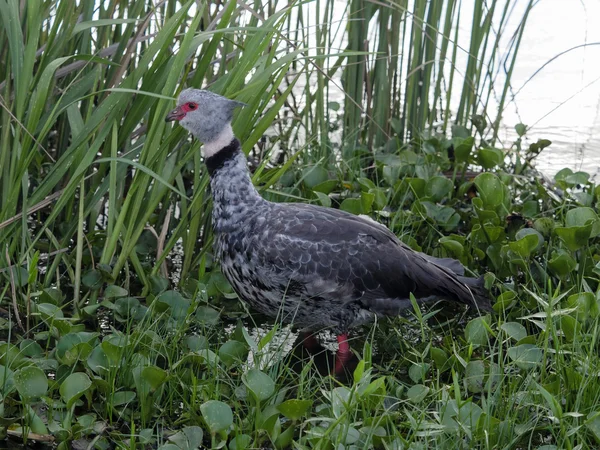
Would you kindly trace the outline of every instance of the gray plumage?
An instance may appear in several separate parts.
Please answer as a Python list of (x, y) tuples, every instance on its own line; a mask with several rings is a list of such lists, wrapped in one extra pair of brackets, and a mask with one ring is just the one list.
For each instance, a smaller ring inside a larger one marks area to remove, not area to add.
[(306, 204), (274, 203), (264, 200), (253, 187), (246, 166), (246, 159), (235, 140), (236, 152), (212, 173), (211, 186), (213, 197), (213, 221), (216, 238), (216, 250), (223, 272), (241, 299), (258, 311), (308, 329), (330, 328), (340, 334), (377, 316), (397, 315), (403, 310), (412, 307), (409, 297), (411, 291), (417, 298), (440, 297), (475, 305), (489, 311), (489, 302), (482, 286), (482, 280), (464, 277), (464, 269), (459, 262), (451, 259), (439, 259), (414, 251), (404, 244), (391, 232), (381, 225), (343, 211)]
[(228, 99), (219, 95), (205, 90), (187, 89), (181, 92), (178, 100), (178, 104), (194, 103), (198, 105), (197, 110), (202, 112), (203, 116), (203, 120), (199, 121), (195, 120), (193, 114), (187, 114), (184, 118), (180, 120), (180, 124), (189, 131), (202, 142), (206, 143), (215, 140), (225, 125), (231, 122), (235, 108), (246, 105), (244, 103)]
[[(262, 198), (252, 184), (243, 152), (236, 138), (206, 161), (211, 178), (213, 202), (213, 223), (216, 240), (215, 249), (223, 272), (240, 298), (258, 311), (309, 330), (329, 328), (340, 334), (377, 316), (397, 315), (404, 309), (411, 308), (410, 292), (420, 299), (439, 297), (474, 305), (483, 310), (490, 310), (489, 298), (483, 287), (483, 280), (465, 277), (463, 266), (456, 260), (435, 258), (412, 250), (383, 225), (340, 210), (307, 204), (270, 202)], [(179, 122), (200, 139), (207, 133), (197, 133), (199, 121), (207, 120), (206, 112), (199, 110)], [(231, 112), (230, 104), (218, 100), (207, 109), (213, 117), (224, 117), (229, 124)], [(187, 101), (190, 94), (201, 95), (184, 90)]]

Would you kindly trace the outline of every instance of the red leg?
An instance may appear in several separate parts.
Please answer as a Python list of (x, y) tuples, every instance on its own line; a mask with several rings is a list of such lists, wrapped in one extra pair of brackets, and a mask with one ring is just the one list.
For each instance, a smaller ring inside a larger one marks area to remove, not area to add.
[(338, 346), (338, 350), (336, 354), (335, 363), (335, 373), (339, 374), (343, 373), (346, 363), (351, 359), (352, 355), (348, 341), (348, 337), (346, 334), (342, 334), (337, 336)]

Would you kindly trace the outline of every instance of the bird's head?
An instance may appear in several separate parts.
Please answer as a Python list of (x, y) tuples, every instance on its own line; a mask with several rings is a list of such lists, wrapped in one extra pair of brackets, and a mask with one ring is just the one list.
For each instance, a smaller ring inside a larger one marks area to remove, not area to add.
[(177, 107), (168, 114), (165, 119), (168, 122), (173, 121), (177, 121), (194, 136), (202, 142), (206, 144), (212, 143), (222, 138), (223, 133), (231, 130), (231, 122), (235, 108), (246, 104), (229, 99), (209, 91), (190, 88), (181, 92), (177, 102)]

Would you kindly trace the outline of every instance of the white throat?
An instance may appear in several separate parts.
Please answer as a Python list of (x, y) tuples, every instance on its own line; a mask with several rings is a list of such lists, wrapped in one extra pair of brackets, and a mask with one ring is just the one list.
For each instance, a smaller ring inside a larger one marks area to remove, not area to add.
[(234, 137), (233, 131), (230, 123), (228, 123), (220, 133), (213, 141), (204, 143), (202, 149), (202, 153), (205, 159), (211, 157), (225, 147), (230, 144)]

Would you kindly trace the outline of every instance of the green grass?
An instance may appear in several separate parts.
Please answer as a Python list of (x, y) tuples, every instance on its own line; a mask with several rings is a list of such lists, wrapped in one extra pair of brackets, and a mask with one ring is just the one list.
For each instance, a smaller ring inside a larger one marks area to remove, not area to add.
[[(599, 280), (600, 190), (586, 173), (562, 170), (552, 186), (539, 182), (531, 163), (550, 141), (525, 144), (526, 126), (517, 124), (518, 140), (506, 148), (493, 147), (531, 1), (515, 30), (508, 27), (513, 2), (474, 2), (470, 18), (459, 1), (336, 2), (323, 0), (283, 5), (269, 2), (210, 4), (134, 1), (80, 2), (0, 0), (0, 151), (0, 435), (23, 441), (36, 438), (68, 449), (75, 439), (92, 448), (161, 446), (166, 449), (227, 448), (361, 449), (480, 448), (593, 449), (600, 444)], [(246, 103), (233, 124), (254, 164), (254, 181), (265, 197), (278, 201), (305, 201), (369, 215), (386, 224), (408, 245), (436, 256), (457, 258), (474, 273), (484, 274), (495, 301), (495, 314), (482, 317), (440, 303), (357, 330), (351, 338), (358, 365), (345, 381), (328, 375), (332, 351), (310, 356), (289, 348), (296, 337), (285, 325), (253, 317), (235, 297), (213, 259), (208, 182), (197, 143), (189, 140), (184, 130), (163, 122), (179, 91), (186, 86), (205, 87)], [(472, 23), (469, 49), (457, 47), (459, 21)], [(498, 51), (501, 36), (512, 36), (508, 53)], [(500, 95), (498, 111), (488, 105), (493, 90)], [(463, 67), (458, 54), (469, 51)], [(496, 83), (504, 70), (506, 83)], [(460, 99), (452, 110), (451, 97)]]

